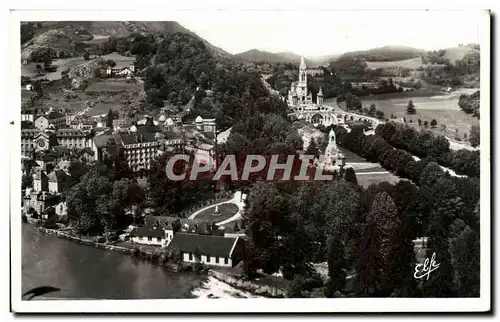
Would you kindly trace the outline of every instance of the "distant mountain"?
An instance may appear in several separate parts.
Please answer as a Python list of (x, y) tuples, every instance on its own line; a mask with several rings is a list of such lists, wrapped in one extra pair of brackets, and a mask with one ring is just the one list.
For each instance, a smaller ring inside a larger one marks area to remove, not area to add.
[(404, 60), (422, 56), (425, 50), (404, 46), (384, 46), (366, 50), (347, 52), (339, 56), (338, 59), (363, 59), (367, 61), (393, 61)]
[[(270, 63), (282, 63), (289, 62), (299, 64), (301, 60), (301, 56), (292, 52), (284, 52), (274, 53), (266, 51), (256, 49), (252, 49), (247, 51), (234, 55), (235, 58), (247, 61), (257, 62), (264, 61)], [(304, 57), (305, 62), (308, 67), (313, 67), (318, 66), (318, 64)]]
[(314, 65), (321, 66), (328, 66), (330, 62), (331, 62), (335, 60), (342, 55), (340, 54), (330, 54), (332, 55), (328, 55), (318, 56), (308, 57), (309, 60), (313, 62)]
[[(302, 56), (294, 53), (292, 52), (280, 52), (276, 54), (284, 58), (293, 63), (295, 63), (300, 64)], [(314, 67), (318, 66), (318, 64), (312, 60), (307, 57), (304, 57), (304, 61), (305, 61), (307, 67)]]

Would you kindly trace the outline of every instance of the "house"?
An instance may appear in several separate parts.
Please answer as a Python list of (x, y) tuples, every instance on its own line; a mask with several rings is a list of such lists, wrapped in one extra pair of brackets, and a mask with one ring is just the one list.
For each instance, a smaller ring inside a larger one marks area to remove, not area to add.
[(55, 125), (53, 126), (57, 128), (64, 127), (66, 124), (66, 116), (60, 113), (55, 111), (51, 111), (45, 115), (42, 115), (35, 119), (35, 127), (40, 130), (44, 130), (50, 127), (48, 126), (50, 125)]
[(141, 227), (134, 229), (130, 234), (131, 240), (136, 243), (166, 247), (171, 242), (174, 237), (174, 234), (178, 232), (185, 232), (210, 234), (210, 229), (208, 228), (206, 223), (196, 220), (175, 217), (146, 215), (145, 220), (145, 224)]
[(50, 193), (56, 194), (60, 193), (65, 190), (68, 186), (69, 176), (62, 170), (54, 170), (49, 174), (48, 179), (48, 189)]
[(204, 235), (188, 233), (177, 233), (167, 248), (170, 249), (179, 249), (182, 254), (184, 262), (191, 263), (200, 262), (207, 265), (226, 267), (232, 267), (238, 264), (243, 259), (245, 248), (245, 243), (243, 239), (239, 237), (233, 238), (226, 238), (222, 236), (210, 235)]
[(48, 189), (48, 178), (44, 171), (39, 168), (34, 172), (33, 177), (33, 190), (34, 192), (47, 191)]
[(34, 123), (35, 127), (39, 130), (43, 130), (47, 129), (49, 125), (49, 121), (47, 117), (43, 115), (37, 118)]

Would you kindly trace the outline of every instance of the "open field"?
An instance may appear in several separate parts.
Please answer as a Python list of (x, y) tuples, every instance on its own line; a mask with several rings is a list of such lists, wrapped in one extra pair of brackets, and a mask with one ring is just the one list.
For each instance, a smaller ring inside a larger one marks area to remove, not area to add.
[(76, 58), (59, 59), (53, 60), (52, 65), (58, 68), (55, 72), (46, 73), (43, 75), (38, 75), (36, 69), (36, 65), (39, 64), (43, 67), (43, 63), (30, 63), (26, 65), (21, 65), (21, 75), (24, 76), (29, 77), (33, 79), (42, 79), (46, 78), (50, 80), (57, 80), (62, 78), (61, 72), (67, 69), (71, 69), (86, 62), (82, 57), (74, 57)]
[(359, 185), (365, 188), (369, 188), (368, 187), (373, 184), (377, 184), (383, 182), (390, 182), (388, 183), (394, 184), (401, 180), (400, 178), (390, 173), (380, 173), (360, 174), (356, 173), (357, 180)]
[[(478, 89), (467, 89), (463, 88), (449, 94), (432, 90), (421, 90), (417, 91), (365, 96), (361, 98), (363, 107), (368, 107), (372, 104), (375, 104), (376, 108), (383, 111), (388, 119), (392, 113), (400, 121), (405, 117), (408, 124), (418, 128), (418, 119), (421, 119), (422, 123), (427, 120), (429, 123), (434, 119), (438, 122), (436, 129), (427, 128), (438, 134), (454, 138), (458, 128), (458, 134), (462, 141), (465, 133), (469, 135), (471, 125), (479, 125), (479, 120), (471, 115), (467, 114), (461, 110), (458, 105), (458, 99), (461, 94), (473, 94)], [(406, 108), (410, 98), (413, 102), (417, 113), (414, 115), (406, 115)], [(324, 105), (337, 106), (336, 98), (330, 98), (325, 100)], [(446, 128), (443, 132), (441, 129), (441, 124), (445, 124)]]
[(234, 204), (230, 203), (226, 203), (218, 206), (218, 211), (219, 209), (220, 214), (216, 216), (213, 215), (215, 210), (216, 205), (209, 208), (208, 208), (197, 215), (195, 219), (200, 220), (219, 222), (223, 221), (233, 216), (238, 212), (238, 207)]
[[(456, 129), (458, 129), (458, 134), (463, 141), (464, 133), (469, 134), (471, 125), (479, 125), (479, 120), (471, 115), (467, 114), (461, 110), (458, 105), (459, 96), (465, 92), (472, 93), (476, 90), (465, 90), (449, 94), (443, 94), (427, 97), (420, 97), (416, 96), (405, 98), (398, 98), (382, 100), (369, 97), (365, 98), (361, 98), (363, 107), (369, 107), (372, 103), (376, 105), (377, 109), (382, 110), (388, 118), (392, 113), (399, 119), (406, 118), (408, 124), (418, 128), (418, 119), (422, 119), (422, 123), (427, 120), (430, 123), (432, 119), (436, 119), (438, 124), (436, 128), (432, 130), (438, 134), (446, 135), (452, 138), (456, 135)], [(406, 108), (410, 98), (413, 102), (416, 109), (416, 115), (406, 115)], [(445, 124), (447, 129), (441, 130), (441, 124)]]
[(101, 44), (107, 42), (109, 38), (109, 36), (103, 35), (98, 35), (94, 34), (93, 36), (94, 38), (88, 41), (83, 41), (83, 43), (93, 45)]
[[(61, 72), (67, 69), (72, 69), (76, 67), (85, 63), (91, 62), (97, 58), (91, 56), (91, 59), (86, 61), (83, 57), (78, 57), (63, 59), (57, 59), (52, 61), (52, 65), (58, 69), (55, 72), (45, 73), (42, 75), (38, 75), (36, 68), (36, 64), (44, 65), (41, 63), (30, 63), (25, 65), (21, 65), (21, 75), (35, 79), (42, 79), (46, 78), (50, 80), (58, 80), (62, 78)], [(103, 59), (115, 61), (116, 65), (115, 68), (122, 68), (130, 66), (135, 60), (135, 57), (129, 57), (123, 56), (117, 53), (113, 53), (107, 55), (101, 56)]]
[(367, 62), (367, 68), (373, 69), (382, 68), (392, 68), (399, 67), (412, 69), (416, 69), (420, 67), (421, 66), (425, 68), (428, 64), (423, 64), (421, 59), (419, 56), (415, 58), (397, 61), (379, 61)]
[(117, 65), (113, 67), (115, 68), (122, 68), (129, 67), (134, 61), (135, 63), (135, 57), (131, 56), (130, 57), (124, 56), (121, 55), (115, 52), (116, 53), (113, 53), (101, 56), (101, 58), (108, 60), (113, 60), (116, 64)]
[(105, 115), (109, 112), (110, 109), (114, 111), (119, 111), (121, 107), (119, 104), (111, 103), (98, 103), (88, 111), (84, 114), (92, 117), (94, 116)]
[(103, 80), (105, 81), (94, 82), (88, 86), (85, 90), (85, 92), (92, 92), (97, 93), (112, 92), (116, 93), (127, 92), (127, 91), (141, 89), (143, 84), (139, 83), (128, 83), (124, 80)]

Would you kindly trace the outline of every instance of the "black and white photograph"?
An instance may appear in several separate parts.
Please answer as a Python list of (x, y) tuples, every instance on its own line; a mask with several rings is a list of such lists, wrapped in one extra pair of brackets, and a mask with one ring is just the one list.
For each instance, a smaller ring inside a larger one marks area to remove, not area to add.
[(15, 112), (10, 131), (11, 310), (18, 313), (39, 312), (232, 312), (486, 312), (491, 309), (490, 112), (490, 12), (486, 10), (284, 11), (229, 11), (172, 11), (162, 14), (77, 11), (11, 11), (9, 108)]

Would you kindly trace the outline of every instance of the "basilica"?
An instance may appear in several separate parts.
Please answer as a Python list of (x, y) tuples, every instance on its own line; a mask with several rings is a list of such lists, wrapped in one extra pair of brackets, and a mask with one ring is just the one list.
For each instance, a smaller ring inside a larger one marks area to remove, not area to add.
[[(289, 107), (294, 108), (300, 106), (309, 105), (313, 105), (312, 94), (308, 91), (307, 86), (307, 67), (305, 63), (304, 58), (302, 56), (299, 71), (299, 80), (292, 83), (289, 91), (287, 100)], [(317, 106), (322, 106), (323, 102), (323, 93), (321, 87), (317, 95)]]

